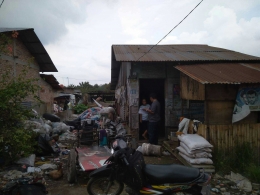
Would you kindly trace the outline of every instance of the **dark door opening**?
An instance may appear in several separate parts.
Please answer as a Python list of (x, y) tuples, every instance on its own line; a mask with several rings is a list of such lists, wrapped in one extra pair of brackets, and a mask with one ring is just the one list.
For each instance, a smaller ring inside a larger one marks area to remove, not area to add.
[[(148, 104), (149, 103), (151, 106), (151, 102), (149, 96), (152, 93), (156, 93), (158, 101), (160, 102), (161, 110), (160, 132), (160, 137), (164, 137), (165, 135), (165, 80), (163, 79), (140, 79), (139, 82), (139, 107), (142, 103), (142, 99), (145, 98)], [(139, 131), (139, 138), (142, 139), (141, 133)]]

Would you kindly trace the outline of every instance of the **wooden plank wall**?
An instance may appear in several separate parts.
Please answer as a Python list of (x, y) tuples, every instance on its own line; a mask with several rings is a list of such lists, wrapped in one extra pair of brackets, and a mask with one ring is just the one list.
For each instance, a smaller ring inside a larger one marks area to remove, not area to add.
[(182, 73), (180, 74), (181, 86), (181, 97), (182, 99), (191, 100), (205, 100), (205, 85), (202, 84), (194, 80), (186, 75)]
[(209, 125), (209, 130), (207, 130), (207, 125), (203, 124), (199, 126), (198, 133), (208, 140), (215, 148), (222, 149), (229, 149), (236, 145), (234, 144), (237, 142), (239, 143), (248, 142), (252, 144), (252, 146), (256, 147), (260, 149), (260, 123), (256, 123), (258, 124), (247, 124), (225, 125)]

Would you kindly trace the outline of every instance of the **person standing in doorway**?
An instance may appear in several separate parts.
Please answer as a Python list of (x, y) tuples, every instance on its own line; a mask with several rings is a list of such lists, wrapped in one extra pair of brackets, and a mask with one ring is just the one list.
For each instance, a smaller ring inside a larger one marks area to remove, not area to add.
[(156, 145), (158, 144), (159, 132), (160, 113), (160, 103), (158, 102), (156, 94), (152, 93), (151, 95), (150, 93), (150, 99), (152, 103), (150, 107), (151, 108), (144, 110), (147, 111), (149, 114), (149, 122), (148, 127), (149, 143), (152, 144)]
[(147, 109), (151, 108), (150, 107), (149, 103), (148, 105), (146, 99), (142, 99), (142, 104), (139, 109), (140, 121), (140, 130), (142, 134), (142, 137), (146, 138), (144, 139), (149, 139), (147, 138), (148, 122), (148, 112), (145, 110)]

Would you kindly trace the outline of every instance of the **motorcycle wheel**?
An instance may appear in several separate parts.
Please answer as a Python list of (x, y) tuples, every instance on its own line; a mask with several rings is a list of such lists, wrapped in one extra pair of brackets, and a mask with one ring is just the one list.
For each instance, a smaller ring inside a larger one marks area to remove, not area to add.
[(188, 189), (183, 192), (186, 192), (193, 195), (202, 195), (201, 190), (202, 192), (202, 187), (198, 185), (194, 185), (189, 189)]
[[(88, 183), (87, 186), (87, 191), (89, 195), (99, 195), (106, 194), (105, 191), (107, 187), (109, 182), (109, 178), (104, 176), (105, 177), (99, 177), (91, 178)], [(107, 193), (109, 195), (120, 195), (123, 190), (124, 185), (122, 184), (124, 183), (119, 182), (115, 180), (114, 180)]]

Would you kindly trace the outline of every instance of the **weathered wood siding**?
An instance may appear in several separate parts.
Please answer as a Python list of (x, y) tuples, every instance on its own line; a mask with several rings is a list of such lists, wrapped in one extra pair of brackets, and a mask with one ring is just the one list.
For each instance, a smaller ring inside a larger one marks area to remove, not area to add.
[(198, 134), (202, 135), (205, 138), (215, 147), (219, 149), (229, 149), (235, 146), (236, 142), (240, 143), (247, 142), (251, 143), (254, 147), (260, 148), (260, 123), (256, 123), (258, 124), (246, 124), (224, 125), (210, 125), (208, 126), (203, 124), (199, 126), (198, 130)]
[(181, 95), (182, 99), (191, 100), (205, 100), (205, 85), (202, 84), (198, 82), (193, 79), (182, 73), (180, 74), (181, 84)]
[(205, 90), (206, 91), (205, 98), (207, 100), (230, 100), (234, 101), (236, 98), (239, 86), (240, 85), (224, 84), (209, 84), (204, 86), (206, 87)]
[(234, 101), (207, 101), (207, 112), (205, 118), (208, 120), (207, 123), (212, 125), (219, 124), (223, 124), (221, 125), (227, 124), (231, 124), (232, 122), (232, 116), (234, 108)]
[(139, 107), (139, 80), (137, 79), (128, 79), (127, 86), (128, 97), (128, 101), (127, 103), (129, 107), (129, 126), (131, 131), (130, 133), (135, 136), (138, 140), (139, 124), (139, 113), (138, 115)]

